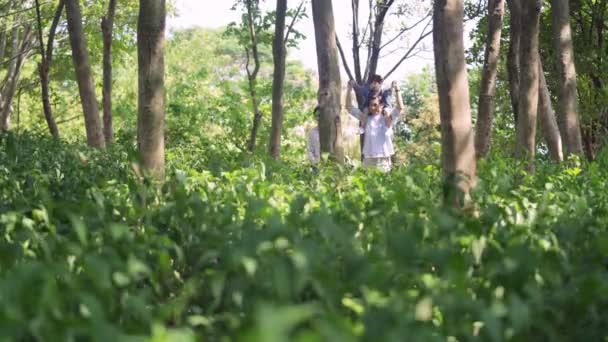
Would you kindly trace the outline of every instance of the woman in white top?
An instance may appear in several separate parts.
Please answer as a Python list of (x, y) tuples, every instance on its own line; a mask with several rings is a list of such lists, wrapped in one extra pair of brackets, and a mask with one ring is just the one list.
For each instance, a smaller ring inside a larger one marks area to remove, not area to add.
[[(308, 157), (311, 163), (314, 170), (316, 170), (318, 164), (320, 160), (320, 146), (319, 133), (318, 126), (314, 126), (310, 131), (308, 137), (308, 142), (307, 147)], [(320, 110), (318, 106), (314, 110), (314, 114), (316, 122), (319, 120)]]
[[(349, 114), (361, 121), (365, 121), (365, 135), (363, 147), (363, 164), (365, 168), (374, 167), (384, 172), (388, 172), (392, 168), (391, 157), (394, 152), (392, 128), (393, 123), (397, 121), (403, 110), (403, 102), (396, 82), (392, 82), (393, 93), (396, 98), (396, 105), (390, 113), (382, 109), (381, 97), (374, 97), (370, 99), (368, 110), (363, 112), (353, 105), (352, 100), (352, 85), (350, 81), (347, 87), (346, 104), (346, 108)], [(362, 117), (368, 115), (366, 119)]]

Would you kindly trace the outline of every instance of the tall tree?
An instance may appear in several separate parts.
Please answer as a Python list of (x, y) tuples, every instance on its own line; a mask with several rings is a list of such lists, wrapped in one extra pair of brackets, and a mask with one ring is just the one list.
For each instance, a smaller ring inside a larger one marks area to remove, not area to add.
[(273, 38), (273, 56), (274, 64), (272, 110), (272, 122), (269, 149), (270, 155), (274, 158), (278, 158), (280, 154), (281, 137), (284, 117), (283, 104), (283, 99), (285, 72), (286, 49), (288, 45), (293, 42), (290, 36), (294, 29), (294, 25), (303, 14), (302, 11), (306, 1), (302, 0), (293, 14), (289, 26), (285, 29), (285, 21), (288, 16), (287, 5), (287, 0), (279, 0), (277, 3), (275, 30), (275, 34)]
[(551, 159), (560, 163), (563, 159), (563, 154), (561, 137), (556, 118), (551, 102), (551, 97), (543, 71), (542, 62), (539, 62), (539, 95), (538, 106), (539, 120), (541, 124)]
[(554, 34), (555, 49), (557, 52), (558, 58), (557, 65), (560, 79), (559, 86), (559, 100), (558, 113), (564, 145), (565, 145), (566, 155), (575, 154), (579, 154), (583, 152), (580, 126), (577, 110), (577, 94), (576, 71), (574, 60), (574, 53), (570, 23), (569, 0), (551, 0)]
[(165, 103), (164, 70), (164, 57), (166, 14), (166, 5), (165, 0), (140, 0), (140, 6), (137, 31), (138, 61), (138, 90), (138, 144), (141, 161), (145, 170), (158, 179), (164, 177), (165, 158), (164, 149)]
[(320, 110), (319, 127), (319, 131), (321, 151), (329, 153), (337, 162), (342, 162), (344, 158), (342, 143), (342, 136), (340, 120), (341, 94), (340, 73), (336, 40), (335, 26), (332, 1), (330, 0), (312, 0), (312, 9), (315, 34), (319, 79), (318, 102)]
[(50, 66), (53, 54), (53, 44), (56, 30), (64, 8), (64, 0), (60, 0), (58, 5), (49, 31), (46, 52), (45, 51), (43, 36), (42, 18), (41, 17), (39, 0), (35, 0), (38, 26), (38, 36), (41, 59), (38, 69), (41, 82), (41, 92), (44, 114), (47, 125), (52, 136), (58, 139), (59, 137), (59, 133), (58, 128), (53, 116), (50, 100), (49, 79)]
[(83, 28), (81, 12), (78, 0), (65, 0), (69, 37), (72, 50), (72, 58), (75, 70), (84, 116), (87, 137), (87, 141), (90, 146), (102, 149), (105, 148), (105, 142), (95, 94), (95, 84), (89, 59), (89, 54), (87, 48), (87, 43), (83, 32)]
[(506, 0), (509, 8), (509, 29), (510, 33), (509, 42), (509, 46), (507, 62), (508, 78), (511, 104), (513, 113), (514, 121), (517, 122), (519, 110), (519, 98), (520, 76), (520, 68), (519, 55), (521, 31), (521, 0)]
[(3, 22), (0, 26), (0, 62), (3, 62), (6, 49), (6, 45), (7, 31), (6, 26)]
[(286, 48), (284, 40), (285, 22), (287, 7), (287, 0), (277, 0), (276, 14), (275, 31), (273, 42), (273, 51), (274, 69), (272, 95), (272, 118), (271, 135), (269, 148), (270, 154), (273, 158), (278, 158), (280, 153), (281, 134), (283, 122), (283, 92), (285, 73), (285, 68)]
[(481, 82), (478, 106), (478, 116), (475, 139), (476, 155), (479, 158), (486, 156), (490, 147), (494, 105), (494, 97), (496, 89), (496, 83), (497, 67), (500, 54), (500, 46), (502, 27), (502, 22), (504, 11), (504, 0), (489, 0), (488, 7), (488, 15), (489, 21), (484, 63)]
[[(246, 69), (248, 78), (250, 95), (254, 114), (250, 136), (248, 143), (248, 151), (253, 152), (255, 148), (257, 135), (262, 117), (262, 113), (260, 110), (256, 87), (257, 87), (257, 76), (260, 69), (260, 60), (258, 48), (258, 40), (256, 27), (254, 18), (259, 10), (259, 5), (258, 0), (245, 0), (247, 11), (247, 23), (250, 41), (248, 46), (246, 48)], [(251, 61), (253, 57), (253, 69), (250, 69)]]
[(465, 204), (465, 199), (476, 182), (476, 163), (469, 97), (468, 78), (465, 62), (463, 38), (463, 25), (464, 9), (463, 0), (435, 0), (433, 15), (434, 28), (433, 33), (435, 64), (439, 97), (442, 139), (442, 165), (446, 183), (444, 197), (446, 204), (463, 207)]
[(17, 90), (21, 74), (24, 64), (30, 53), (31, 47), (34, 41), (34, 35), (29, 24), (22, 25), (17, 18), (11, 30), (11, 45), (9, 61), (9, 66), (0, 87), (0, 131), (6, 131), (10, 128), (10, 124), (12, 113), (12, 103)]
[(110, 0), (108, 6), (107, 14), (102, 19), (101, 26), (103, 41), (103, 131), (106, 144), (111, 144), (113, 140), (112, 109), (112, 39), (115, 13), (116, 9), (116, 0)]
[[(368, 6), (369, 15), (366, 20), (361, 20), (361, 8), (359, 0), (351, 0), (352, 22), (351, 48), (352, 52), (352, 70), (349, 64), (339, 39), (337, 43), (342, 63), (350, 79), (360, 84), (366, 83), (373, 75), (379, 73), (379, 63), (382, 58), (382, 52), (392, 48), (393, 50), (389, 54), (397, 53), (399, 49), (393, 49), (394, 45), (402, 42), (403, 38), (410, 38), (411, 43), (402, 51), (403, 55), (396, 63), (384, 69), (384, 79), (388, 78), (403, 62), (412, 57), (422, 50), (421, 44), (432, 32), (431, 19), (431, 11), (427, 10), (427, 6), (422, 0), (411, 6), (400, 5), (398, 1), (391, 0), (377, 1), (369, 1)], [(403, 25), (398, 31), (388, 37), (389, 31), (385, 29), (386, 20), (393, 9), (396, 9), (393, 13), (405, 19), (409, 23)], [(358, 98), (359, 105), (363, 105), (363, 99)], [(411, 32), (416, 34), (410, 37)]]
[(522, 1), (522, 10), (521, 25), (522, 29), (520, 43), (520, 85), (519, 110), (516, 131), (517, 129), (516, 152), (517, 157), (523, 160), (528, 160), (528, 167), (530, 171), (534, 169), (534, 160), (536, 148), (536, 135), (538, 104), (539, 82), (539, 59), (538, 46), (539, 22), (542, 5), (542, 0)]

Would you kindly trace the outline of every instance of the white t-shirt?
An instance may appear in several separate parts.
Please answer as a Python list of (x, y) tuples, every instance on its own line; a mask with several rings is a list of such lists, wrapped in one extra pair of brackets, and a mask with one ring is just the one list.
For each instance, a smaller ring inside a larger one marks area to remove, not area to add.
[[(369, 115), (366, 122), (364, 143), (362, 152), (365, 158), (376, 158), (389, 157), (394, 154), (394, 148), (392, 140), (393, 135), (392, 128), (387, 126), (385, 118), (380, 113), (375, 115)], [(357, 108), (356, 107), (351, 110), (350, 114), (354, 117), (360, 120), (362, 115), (367, 115)], [(391, 114), (393, 123), (399, 119), (401, 112), (398, 108), (393, 108)]]
[(307, 150), (309, 159), (314, 166), (319, 162), (320, 158), (320, 145), (319, 132), (318, 127), (313, 127), (310, 132), (308, 138)]

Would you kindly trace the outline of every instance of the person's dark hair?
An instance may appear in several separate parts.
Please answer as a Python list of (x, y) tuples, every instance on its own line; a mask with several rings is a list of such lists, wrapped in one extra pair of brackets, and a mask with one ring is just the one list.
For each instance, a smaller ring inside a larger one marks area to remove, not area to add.
[(382, 76), (378, 74), (374, 74), (371, 78), (371, 82), (376, 82), (381, 83), (383, 82), (383, 78)]
[[(377, 100), (380, 107), (383, 107), (384, 105), (383, 99), (382, 96), (378, 95), (371, 95), (368, 99), (368, 109), (372, 102), (372, 101)], [(372, 111), (368, 111), (368, 115), (372, 115)]]
[(368, 105), (373, 100), (378, 100), (380, 106), (382, 106), (386, 105), (385, 100), (385, 99), (380, 92), (375, 92), (377, 93), (372, 93), (368, 98)]

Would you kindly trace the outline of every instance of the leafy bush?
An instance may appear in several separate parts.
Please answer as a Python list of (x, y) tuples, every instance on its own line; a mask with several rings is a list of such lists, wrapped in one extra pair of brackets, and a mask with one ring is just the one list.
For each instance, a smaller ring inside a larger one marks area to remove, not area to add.
[(139, 178), (130, 144), (118, 144), (106, 152), (95, 152), (77, 145), (61, 145), (44, 137), (5, 135), (0, 142), (0, 334), (6, 340), (215, 340), (232, 339), (248, 341), (319, 340), (512, 340), (602, 340), (606, 338), (608, 277), (606, 229), (608, 222), (606, 155), (593, 164), (562, 166), (542, 163), (535, 175), (521, 174), (513, 161), (497, 154), (479, 166), (480, 182), (475, 194), (479, 214), (469, 217), (439, 205), (441, 173), (436, 164), (412, 163), (387, 175), (325, 166), (318, 175), (310, 174), (301, 163), (279, 163), (232, 151), (221, 152), (204, 140), (172, 146), (168, 152), (169, 176), (161, 188), (156, 187)]

